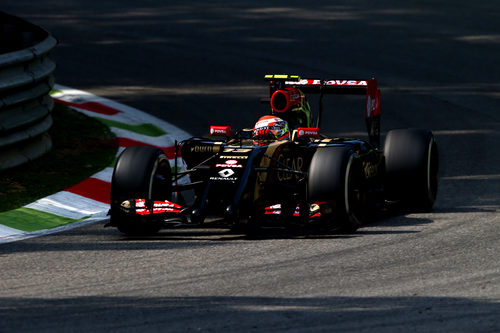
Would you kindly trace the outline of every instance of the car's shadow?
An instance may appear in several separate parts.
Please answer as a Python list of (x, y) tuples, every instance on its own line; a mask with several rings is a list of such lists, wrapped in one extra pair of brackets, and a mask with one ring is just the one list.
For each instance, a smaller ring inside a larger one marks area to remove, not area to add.
[[(148, 236), (124, 236), (122, 240), (133, 241), (157, 240), (180, 241), (199, 240), (210, 241), (260, 240), (275, 239), (341, 239), (361, 237), (372, 234), (403, 234), (416, 233), (420, 232), (416, 230), (411, 230), (403, 227), (416, 226), (432, 223), (434, 221), (427, 217), (418, 217), (418, 214), (412, 214), (411, 216), (385, 213), (373, 217), (365, 224), (354, 233), (349, 233), (327, 230), (317, 225), (312, 224), (308, 226), (288, 228), (280, 227), (257, 227), (250, 230), (234, 230), (219, 221), (206, 223), (199, 225), (180, 225), (175, 227), (163, 229), (156, 235)], [(372, 227), (382, 227), (381, 229)]]
[(136, 237), (124, 236), (122, 240), (133, 241), (155, 240), (184, 241), (195, 240), (216, 241), (255, 240), (278, 239), (341, 239), (361, 237), (366, 235), (401, 234), (420, 233), (418, 226), (430, 224), (435, 221), (432, 216), (443, 214), (487, 212), (492, 211), (486, 208), (474, 207), (435, 207), (431, 213), (418, 214), (402, 210), (392, 210), (380, 212), (370, 217), (367, 222), (354, 233), (345, 233), (325, 230), (313, 224), (305, 227), (284, 228), (274, 227), (260, 227), (249, 230), (235, 230), (230, 228), (221, 220), (215, 220), (199, 225), (192, 225), (186, 224), (160, 230), (157, 235)]

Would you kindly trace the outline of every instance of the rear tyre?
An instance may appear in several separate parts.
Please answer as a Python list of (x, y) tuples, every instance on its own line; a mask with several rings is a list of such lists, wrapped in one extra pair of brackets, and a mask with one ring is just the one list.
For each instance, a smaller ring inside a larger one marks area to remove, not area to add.
[(120, 207), (123, 201), (127, 200), (140, 198), (148, 200), (170, 200), (171, 196), (171, 170), (169, 162), (163, 151), (157, 148), (145, 146), (133, 146), (125, 149), (119, 157), (115, 166), (113, 173), (111, 185), (111, 224), (116, 226), (120, 231), (128, 235), (141, 235), (154, 234), (158, 232), (162, 225), (161, 221), (154, 220), (152, 216), (141, 216), (124, 213)]
[(389, 131), (385, 140), (384, 151), (386, 167), (386, 177), (385, 186), (386, 196), (388, 200), (398, 202), (403, 210), (419, 212), (427, 212), (431, 210), (436, 199), (438, 188), (438, 181), (439, 161), (437, 144), (432, 133), (428, 130), (416, 129), (401, 129)]
[(330, 208), (322, 211), (326, 218), (327, 228), (346, 233), (352, 233), (356, 231), (362, 223), (363, 219), (363, 210), (366, 198), (364, 187), (364, 177), (362, 164), (358, 155), (347, 147), (330, 147), (317, 150), (313, 157), (309, 168), (308, 189), (308, 200), (310, 203), (315, 202), (326, 202), (326, 207), (331, 206)]

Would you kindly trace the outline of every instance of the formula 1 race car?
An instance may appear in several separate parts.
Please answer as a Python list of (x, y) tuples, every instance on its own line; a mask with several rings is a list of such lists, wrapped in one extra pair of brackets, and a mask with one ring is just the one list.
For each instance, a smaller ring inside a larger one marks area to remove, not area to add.
[[(386, 209), (395, 203), (406, 211), (428, 211), (432, 209), (438, 189), (438, 149), (433, 135), (429, 130), (415, 129), (401, 129), (388, 131), (382, 151), (380, 144), (380, 94), (376, 79), (362, 81), (305, 79), (289, 75), (265, 75), (270, 87), (270, 112), (259, 120), (253, 128), (234, 131), (228, 126), (210, 126), (210, 134), (213, 138), (194, 137), (176, 144), (174, 166), (170, 164), (162, 149), (148, 146), (136, 146), (125, 149), (119, 157), (112, 176), (111, 191), (110, 225), (129, 235), (153, 234), (172, 223), (202, 224), (208, 218), (218, 217), (229, 226), (241, 230), (252, 230), (268, 226), (319, 226), (320, 230), (352, 233), (375, 212)], [(366, 96), (366, 121), (369, 140), (323, 136), (320, 131), (323, 110), (322, 97), (329, 94), (358, 94)], [(319, 94), (319, 105), (317, 116), (313, 117), (304, 93)], [(185, 169), (179, 172), (177, 158), (181, 158)], [(184, 193), (191, 193), (191, 200), (186, 199)]]

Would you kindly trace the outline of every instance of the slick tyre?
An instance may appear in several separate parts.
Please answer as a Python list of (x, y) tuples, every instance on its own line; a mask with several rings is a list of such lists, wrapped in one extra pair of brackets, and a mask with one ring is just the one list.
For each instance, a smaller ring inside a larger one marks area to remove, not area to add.
[(431, 210), (436, 199), (438, 188), (438, 182), (439, 160), (437, 144), (433, 135), (430, 131), (419, 129), (399, 129), (388, 132), (385, 142), (384, 149), (386, 172), (385, 188), (386, 196), (389, 201), (398, 202), (399, 206), (402, 210), (418, 212), (427, 212)]
[(308, 188), (308, 201), (311, 203), (320, 201), (323, 202), (331, 203), (331, 212), (322, 212), (326, 215), (326, 222), (328, 229), (345, 233), (354, 233), (362, 223), (363, 217), (363, 210), (365, 201), (364, 178), (362, 164), (357, 154), (351, 150), (345, 147), (329, 147), (316, 150), (309, 167)]
[(137, 198), (149, 200), (163, 200), (170, 199), (171, 195), (171, 169), (168, 160), (163, 151), (157, 148), (145, 146), (134, 146), (125, 149), (119, 157), (115, 166), (113, 173), (111, 185), (111, 224), (116, 226), (120, 231), (128, 235), (145, 235), (157, 233), (161, 227), (161, 223), (151, 218), (151, 216), (141, 216), (124, 213), (120, 208), (121, 203), (126, 200)]

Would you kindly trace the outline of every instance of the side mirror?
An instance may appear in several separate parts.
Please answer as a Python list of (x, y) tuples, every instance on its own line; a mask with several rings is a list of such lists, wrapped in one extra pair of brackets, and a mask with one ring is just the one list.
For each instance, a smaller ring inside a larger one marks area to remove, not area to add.
[(231, 130), (230, 126), (210, 126), (210, 135), (213, 136), (221, 136), (230, 137), (231, 135)]
[(295, 137), (296, 138), (319, 138), (320, 136), (320, 132), (319, 128), (313, 128), (299, 127), (293, 132), (296, 132)]

